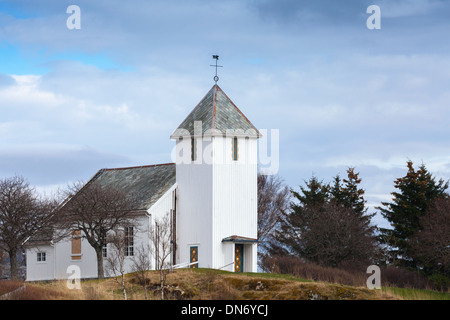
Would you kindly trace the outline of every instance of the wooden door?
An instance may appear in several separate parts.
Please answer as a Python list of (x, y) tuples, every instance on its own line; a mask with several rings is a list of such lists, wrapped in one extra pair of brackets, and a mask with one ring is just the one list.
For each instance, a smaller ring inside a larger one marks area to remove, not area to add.
[(243, 244), (235, 244), (235, 267), (235, 272), (243, 272), (243, 266), (244, 266), (243, 262), (244, 256), (243, 254), (244, 248)]
[[(192, 246), (194, 247), (190, 247), (190, 263), (197, 262), (198, 260), (198, 247), (196, 246)], [(198, 263), (196, 264), (189, 266), (192, 268), (198, 268)]]

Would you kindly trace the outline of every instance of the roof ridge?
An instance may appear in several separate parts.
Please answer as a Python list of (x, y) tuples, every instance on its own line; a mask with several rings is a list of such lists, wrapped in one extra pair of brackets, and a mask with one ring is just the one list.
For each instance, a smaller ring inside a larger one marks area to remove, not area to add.
[(135, 166), (126, 167), (112, 168), (107, 168), (101, 169), (102, 171), (106, 171), (123, 170), (132, 169), (145, 168), (161, 166), (169, 165), (173, 165), (176, 163), (164, 163), (160, 164), (147, 165)]
[(261, 135), (259, 131), (253, 124), (243, 113), (236, 105), (227, 95), (219, 86), (217, 86), (218, 88), (222, 93), (234, 107), (244, 118), (256, 131), (258, 135)]
[(219, 88), (221, 90), (219, 86), (216, 83), (213, 88), (214, 88), (213, 101), (213, 111), (212, 120), (211, 129), (213, 133), (215, 129), (215, 127), (216, 112), (217, 100), (217, 92)]
[[(214, 85), (204, 96), (192, 110), (183, 120), (177, 128), (179, 128), (195, 111), (202, 103), (207, 97), (212, 89), (217, 85)], [(175, 129), (174, 133), (176, 131)], [(172, 134), (173, 136), (173, 133)]]

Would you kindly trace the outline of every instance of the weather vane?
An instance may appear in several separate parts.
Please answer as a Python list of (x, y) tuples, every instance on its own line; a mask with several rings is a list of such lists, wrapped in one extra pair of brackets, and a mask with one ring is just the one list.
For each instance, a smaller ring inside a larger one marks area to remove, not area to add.
[(218, 62), (219, 57), (218, 55), (214, 55), (212, 56), (216, 61), (215, 65), (211, 65), (209, 66), (215, 67), (215, 74), (214, 78), (213, 78), (216, 84), (217, 84), (217, 83), (219, 79), (219, 77), (217, 75), (217, 68), (220, 67), (224, 67), (217, 64)]

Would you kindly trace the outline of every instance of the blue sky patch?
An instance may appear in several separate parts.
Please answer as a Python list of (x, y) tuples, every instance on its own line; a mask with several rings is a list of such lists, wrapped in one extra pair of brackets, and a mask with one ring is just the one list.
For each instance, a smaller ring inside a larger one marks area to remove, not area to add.
[(38, 17), (36, 11), (26, 10), (18, 4), (16, 4), (9, 2), (0, 1), (0, 12), (11, 16), (17, 19), (25, 19), (34, 18)]
[(0, 44), (0, 73), (7, 74), (23, 75), (28, 74), (40, 75), (50, 71), (52, 62), (60, 60), (76, 61), (86, 65), (91, 65), (103, 70), (110, 69), (117, 69), (123, 71), (132, 71), (129, 67), (119, 65), (109, 58), (104, 54), (90, 54), (82, 52), (63, 52), (50, 54), (44, 49), (27, 50), (17, 46), (5, 42)]

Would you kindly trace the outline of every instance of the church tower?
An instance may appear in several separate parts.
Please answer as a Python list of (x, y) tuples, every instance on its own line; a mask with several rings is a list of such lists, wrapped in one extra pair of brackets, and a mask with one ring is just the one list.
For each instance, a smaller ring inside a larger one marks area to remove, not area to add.
[(177, 261), (181, 263), (188, 262), (198, 262), (198, 267), (213, 268), (239, 272), (257, 272), (257, 140), (260, 136), (259, 132), (216, 83), (187, 117), (171, 135), (171, 139), (176, 140), (176, 163), (177, 201), (176, 225)]

